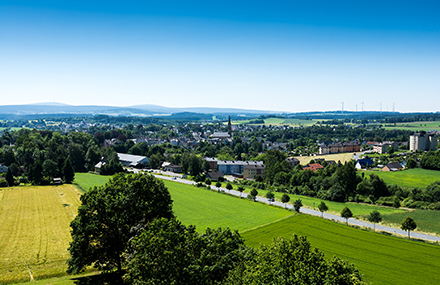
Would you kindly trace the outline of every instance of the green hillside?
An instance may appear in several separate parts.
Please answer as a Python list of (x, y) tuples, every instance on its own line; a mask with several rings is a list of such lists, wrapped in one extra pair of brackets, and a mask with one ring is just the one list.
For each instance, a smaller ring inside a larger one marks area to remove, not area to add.
[(371, 232), (363, 231), (316, 217), (300, 214), (241, 234), (249, 246), (257, 247), (261, 244), (269, 244), (275, 236), (289, 237), (294, 234), (307, 236), (312, 245), (323, 251), (328, 259), (334, 255), (354, 263), (368, 281), (374, 284), (440, 284), (440, 276), (437, 271), (440, 266), (440, 246), (402, 239)]

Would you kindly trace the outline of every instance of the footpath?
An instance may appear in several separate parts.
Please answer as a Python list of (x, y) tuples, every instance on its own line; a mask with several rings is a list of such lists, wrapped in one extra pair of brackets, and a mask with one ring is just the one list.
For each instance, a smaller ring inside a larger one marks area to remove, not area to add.
[[(404, 231), (400, 229), (380, 225), (358, 220), (354, 218), (348, 218), (348, 224), (363, 227), (374, 229), (374, 227), (376, 231), (382, 231), (397, 235), (401, 235), (406, 237), (408, 235), (407, 231)], [(322, 217), (326, 219), (333, 220), (345, 223), (346, 219), (336, 215), (326, 213), (322, 213), (319, 211), (302, 207), (300, 210), (300, 212), (311, 215)], [(436, 242), (440, 242), (440, 237), (437, 236), (424, 234), (415, 232), (411, 232), (410, 235), (412, 239), (421, 239)], [(289, 204), (285, 204), (278, 201), (270, 202), (265, 198), (258, 196), (256, 199), (256, 201), (281, 207), (285, 207), (289, 209), (293, 209), (293, 205)], [(195, 184), (195, 182), (179, 178), (180, 177), (171, 177), (160, 175), (152, 174), (157, 178), (193, 185)], [(218, 189), (224, 191), (230, 195), (245, 197), (241, 192), (234, 190), (228, 190), (224, 188)], [(217, 189), (217, 187), (211, 185), (212, 189)]]

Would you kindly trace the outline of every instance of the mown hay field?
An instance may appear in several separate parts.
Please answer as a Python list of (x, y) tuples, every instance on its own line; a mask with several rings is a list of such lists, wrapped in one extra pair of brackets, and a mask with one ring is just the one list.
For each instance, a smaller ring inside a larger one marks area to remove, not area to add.
[(389, 185), (392, 184), (398, 185), (402, 187), (421, 188), (426, 188), (430, 184), (436, 181), (440, 181), (440, 171), (423, 169), (419, 168), (410, 169), (399, 171), (392, 172), (382, 171), (363, 171), (366, 176), (372, 174), (378, 175), (382, 179)]
[(294, 157), (299, 160), (301, 165), (308, 165), (311, 160), (320, 159), (326, 159), (324, 160), (329, 161), (334, 160), (337, 164), (339, 160), (342, 164), (351, 160), (354, 153), (350, 152), (348, 153), (330, 154), (326, 155), (306, 156), (298, 156)]
[(261, 244), (270, 244), (275, 236), (290, 237), (294, 234), (307, 236), (312, 246), (322, 250), (329, 259), (335, 255), (352, 263), (360, 270), (366, 280), (374, 284), (440, 284), (440, 275), (438, 271), (440, 267), (440, 246), (393, 237), (372, 232), (364, 231), (316, 217), (301, 214), (252, 230), (242, 233), (246, 243), (250, 246), (257, 247)]
[(67, 268), (66, 261), (69, 257), (68, 247), (71, 240), (70, 231), (70, 223), (77, 213), (77, 209), (80, 204), (80, 193), (74, 185), (62, 185), (60, 186), (22, 187), (2, 188), (0, 192), (0, 284), (13, 281), (28, 281), (34, 278), (42, 278), (49, 276), (64, 275)]

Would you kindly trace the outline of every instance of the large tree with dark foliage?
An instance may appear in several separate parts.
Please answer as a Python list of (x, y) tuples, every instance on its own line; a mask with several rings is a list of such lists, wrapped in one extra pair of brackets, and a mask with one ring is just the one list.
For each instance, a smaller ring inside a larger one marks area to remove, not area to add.
[(196, 285), (217, 284), (227, 277), (229, 271), (242, 261), (245, 254), (249, 251), (237, 231), (232, 231), (228, 229), (212, 229), (208, 228), (204, 234), (197, 233), (194, 226), (185, 226), (175, 219), (166, 220), (162, 218), (154, 221), (147, 226), (138, 237), (133, 240), (132, 245), (133, 254), (128, 263), (126, 279), (130, 284), (191, 284)]
[(311, 246), (306, 237), (299, 237), (295, 234), (292, 238), (288, 239), (281, 237), (274, 239), (273, 243), (267, 246), (263, 245), (252, 255), (241, 264), (235, 267), (230, 273), (224, 284), (244, 285), (245, 284), (347, 284), (364, 284), (360, 272), (351, 264), (334, 256), (331, 260), (326, 259), (321, 251)]
[(144, 226), (156, 218), (162, 217), (167, 218), (173, 217), (172, 208), (172, 201), (169, 193), (163, 182), (149, 175), (137, 174), (126, 175), (118, 174), (111, 178), (109, 182), (102, 186), (92, 188), (81, 196), (82, 205), (78, 209), (78, 214), (71, 224), (72, 229), (71, 233), (72, 239), (69, 249), (71, 256), (68, 261), (68, 273), (79, 273), (87, 266), (92, 265), (97, 268), (105, 270), (117, 268), (119, 273), (126, 261), (127, 251), (129, 241), (137, 233), (132, 229)]

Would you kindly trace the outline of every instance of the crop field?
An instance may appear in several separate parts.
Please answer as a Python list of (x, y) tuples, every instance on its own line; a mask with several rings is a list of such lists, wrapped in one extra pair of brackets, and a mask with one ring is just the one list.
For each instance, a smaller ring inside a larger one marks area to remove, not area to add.
[(436, 130), (440, 130), (440, 121), (425, 121), (421, 122), (413, 122), (397, 123), (396, 126), (385, 126), (384, 128), (388, 130), (396, 130), (394, 129), (401, 130), (422, 131)]
[(362, 171), (366, 175), (373, 174), (377, 175), (381, 178), (388, 184), (394, 184), (398, 185), (402, 187), (421, 188), (426, 188), (430, 184), (436, 181), (440, 181), (440, 171), (430, 170), (417, 168), (415, 169), (411, 169), (400, 171), (393, 172), (379, 171)]
[(333, 160), (337, 163), (339, 161), (341, 161), (341, 163), (344, 163), (351, 160), (354, 153), (350, 152), (348, 153), (330, 154), (326, 155), (308, 156), (298, 156), (296, 157), (300, 162), (301, 165), (305, 165), (309, 163), (312, 159), (318, 159)]
[(253, 228), (279, 220), (293, 215), (293, 212), (278, 207), (265, 205), (245, 199), (241, 199), (226, 194), (175, 182), (164, 180), (165, 184), (169, 189), (173, 203), (173, 209), (178, 219), (187, 225), (195, 225), (198, 232), (203, 232), (207, 227), (216, 228), (220, 227), (224, 228), (228, 227), (235, 230), (241, 231)]
[(80, 201), (80, 193), (75, 186), (70, 185), (56, 186), (26, 187), (3, 188), (0, 192), (0, 284), (12, 281), (28, 281), (32, 278), (42, 278), (50, 276), (64, 275), (67, 268), (66, 261), (69, 256), (67, 249), (71, 240), (70, 231), (70, 223), (76, 214)]
[(86, 191), (90, 188), (94, 186), (100, 186), (105, 184), (111, 177), (112, 176), (107, 176), (89, 173), (75, 173), (75, 178), (73, 182), (75, 185), (79, 187), (82, 192)]
[(279, 236), (288, 237), (294, 234), (307, 236), (312, 246), (322, 250), (329, 259), (335, 255), (352, 263), (361, 271), (367, 281), (376, 284), (440, 284), (440, 275), (438, 271), (440, 267), (440, 246), (402, 239), (371, 232), (363, 231), (316, 217), (305, 215), (295, 215), (295, 216), (252, 230), (241, 233), (249, 246), (257, 247), (261, 244), (268, 244), (272, 242), (273, 237)]
[(417, 225), (417, 229), (420, 229), (421, 231), (433, 233), (440, 234), (440, 211), (426, 210), (415, 210), (410, 212), (400, 213), (396, 213), (388, 215), (383, 216), (383, 222), (391, 224), (396, 225), (400, 227), (401, 223), (408, 217), (413, 218)]

